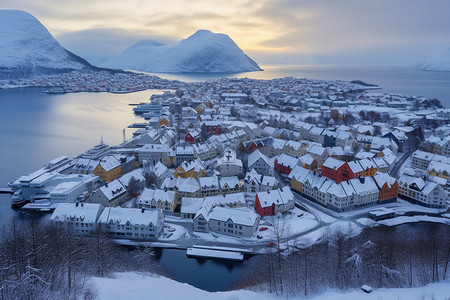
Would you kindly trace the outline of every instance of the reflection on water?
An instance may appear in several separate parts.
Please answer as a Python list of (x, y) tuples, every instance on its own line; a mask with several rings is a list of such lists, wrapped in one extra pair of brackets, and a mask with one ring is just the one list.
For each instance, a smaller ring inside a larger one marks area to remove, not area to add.
[(186, 255), (186, 250), (174, 249), (157, 249), (155, 258), (163, 265), (165, 269), (174, 280), (180, 281), (208, 291), (223, 291), (231, 289), (247, 262), (245, 259), (243, 262), (235, 262), (223, 260), (217, 260), (197, 258), (188, 258)]

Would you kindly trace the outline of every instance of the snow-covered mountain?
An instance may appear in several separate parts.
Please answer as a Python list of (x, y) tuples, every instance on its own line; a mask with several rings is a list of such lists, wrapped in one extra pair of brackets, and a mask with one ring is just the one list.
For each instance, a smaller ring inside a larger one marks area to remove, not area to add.
[(213, 33), (207, 30), (199, 30), (194, 34), (173, 46), (164, 45), (154, 41), (141, 41), (128, 48), (124, 52), (105, 63), (104, 67), (136, 70), (150, 72), (184, 73), (189, 72), (232, 72), (261, 71), (260, 67), (242, 51), (228, 35), (224, 34)]
[(75, 70), (79, 70), (93, 68), (88, 62), (72, 53), (61, 46), (43, 25), (33, 16), (23, 11), (15, 10), (0, 10), (0, 78), (14, 78), (45, 74), (57, 73)]
[(421, 62), (417, 64), (418, 67), (425, 70), (436, 71), (450, 71), (450, 47), (445, 50), (440, 52), (435, 53), (424, 58)]

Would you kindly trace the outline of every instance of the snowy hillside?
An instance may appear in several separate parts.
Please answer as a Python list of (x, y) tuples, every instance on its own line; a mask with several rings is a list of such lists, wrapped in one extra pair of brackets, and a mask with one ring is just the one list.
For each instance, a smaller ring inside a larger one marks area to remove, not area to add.
[(448, 48), (444, 51), (442, 51), (428, 56), (421, 61), (418, 65), (418, 67), (425, 70), (436, 71), (450, 71), (450, 48)]
[(13, 10), (0, 10), (0, 78), (13, 78), (40, 74), (82, 69), (88, 67), (92, 67), (85, 60), (75, 55), (62, 47), (41, 23), (33, 16), (23, 11)]
[(207, 30), (199, 30), (194, 34), (174, 46), (163, 45), (154, 41), (142, 41), (132, 46), (116, 57), (107, 62), (104, 66), (111, 68), (129, 69), (150, 72), (165, 72), (174, 73), (197, 72), (234, 72), (257, 71), (261, 70), (258, 65), (241, 50), (228, 35), (213, 33)]
[[(193, 299), (200, 300), (265, 300), (286, 299), (286, 296), (277, 297), (271, 294), (240, 290), (225, 292), (209, 292), (198, 289), (185, 283), (181, 283), (164, 277), (152, 277), (140, 275), (136, 273), (116, 273), (114, 279), (110, 278), (94, 278), (94, 282), (97, 288), (99, 300), (109, 300), (111, 299), (122, 300), (132, 299), (137, 300), (141, 299), (174, 300), (184, 299), (189, 300)], [(444, 281), (439, 283), (433, 283), (423, 287), (411, 288), (375, 289), (372, 293), (367, 294), (358, 289), (343, 292), (335, 291), (328, 292), (309, 298), (315, 300), (327, 299), (340, 300), (376, 300), (380, 299), (387, 300), (411, 300), (428, 299), (443, 300), (447, 299), (450, 294), (450, 281)], [(297, 296), (290, 296), (289, 299), (296, 300), (304, 300), (304, 296), (301, 295)]]

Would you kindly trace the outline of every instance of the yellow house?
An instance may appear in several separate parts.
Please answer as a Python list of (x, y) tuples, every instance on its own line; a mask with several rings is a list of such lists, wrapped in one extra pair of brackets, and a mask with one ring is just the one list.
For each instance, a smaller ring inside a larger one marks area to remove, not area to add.
[(190, 162), (183, 162), (179, 167), (175, 169), (174, 174), (175, 177), (188, 178), (190, 177), (198, 179), (200, 177), (205, 176), (205, 168), (203, 164), (200, 159), (197, 159)]
[(93, 173), (94, 175), (99, 176), (101, 180), (108, 182), (113, 180), (121, 176), (121, 163), (115, 157), (111, 156), (106, 156), (108, 157), (103, 158), (94, 170)]
[(167, 127), (171, 126), (170, 125), (170, 123), (168, 119), (168, 118), (165, 117), (161, 118), (161, 119), (159, 123), (159, 128), (164, 127), (162, 126)]
[(360, 174), (361, 177), (366, 177), (373, 176), (377, 173), (378, 169), (377, 167), (368, 167), (370, 168), (363, 169), (363, 170)]
[(366, 177), (373, 176), (377, 173), (378, 169), (377, 165), (370, 159), (363, 159), (358, 161), (359, 165), (360, 164), (363, 171), (360, 172), (360, 176), (362, 177)]
[(174, 167), (176, 164), (176, 153), (175, 148), (170, 148), (167, 154), (166, 166), (170, 167)]
[(300, 193), (302, 193), (302, 183), (298, 181), (294, 178), (291, 181), (291, 188), (299, 192)]
[(431, 175), (446, 179), (447, 180), (449, 179), (450, 165), (450, 164), (443, 163), (435, 161), (432, 161), (429, 166), (427, 170), (427, 173)]
[(203, 115), (205, 111), (206, 107), (204, 104), (199, 104), (201, 105), (198, 105), (196, 109), (195, 109), (198, 115)]

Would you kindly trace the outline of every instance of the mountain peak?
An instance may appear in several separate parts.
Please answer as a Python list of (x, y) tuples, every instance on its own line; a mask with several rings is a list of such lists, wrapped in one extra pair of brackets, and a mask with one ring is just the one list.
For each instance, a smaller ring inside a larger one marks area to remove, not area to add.
[(450, 47), (443, 50), (436, 52), (436, 51), (433, 53), (424, 58), (422, 61), (417, 64), (418, 67), (424, 70), (435, 71), (450, 71)]
[(143, 41), (135, 44), (116, 57), (107, 62), (104, 66), (113, 68), (130, 69), (149, 72), (174, 73), (207, 72), (230, 72), (234, 73), (238, 72), (257, 71), (261, 70), (258, 65), (245, 54), (228, 35), (220, 33), (214, 33), (209, 30), (202, 29), (197, 31), (192, 35), (187, 38), (182, 40), (176, 46), (163, 46), (157, 47), (147, 44)]
[(43, 25), (33, 16), (26, 12), (18, 10), (0, 10), (0, 43), (0, 78), (13, 78), (40, 74), (41, 73), (50, 73), (84, 69), (85, 67), (93, 67), (84, 60), (63, 48)]

